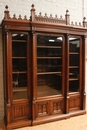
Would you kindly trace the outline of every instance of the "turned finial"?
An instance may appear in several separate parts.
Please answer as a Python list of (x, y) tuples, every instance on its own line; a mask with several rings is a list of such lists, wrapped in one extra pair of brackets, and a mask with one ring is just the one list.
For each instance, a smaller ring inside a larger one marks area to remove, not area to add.
[(34, 4), (31, 5), (32, 9), (31, 7), (31, 12), (30, 21), (34, 21), (35, 19), (35, 11)]
[(31, 11), (35, 11), (34, 4), (32, 4), (31, 7), (32, 7)]
[(69, 10), (67, 8), (65, 17), (66, 21), (66, 25), (70, 25), (70, 19)]
[(87, 26), (87, 22), (86, 21), (85, 22), (86, 18), (85, 16), (83, 19), (83, 27), (86, 27)]
[(5, 6), (6, 12), (8, 9), (8, 5)]
[(5, 8), (6, 10), (4, 12), (4, 19), (9, 19), (10, 17), (9, 16), (8, 5), (6, 5)]
[(84, 22), (86, 19), (86, 17), (84, 17), (83, 20)]
[(66, 11), (66, 14), (70, 13), (69, 12), (68, 8)]

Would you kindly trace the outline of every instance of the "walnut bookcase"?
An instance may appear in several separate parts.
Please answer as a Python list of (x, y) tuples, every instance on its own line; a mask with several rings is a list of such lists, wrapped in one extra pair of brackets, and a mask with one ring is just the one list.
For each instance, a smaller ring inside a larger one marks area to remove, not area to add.
[(21, 14), (17, 19), (15, 13), (11, 19), (8, 9), (8, 6), (6, 6), (5, 15), (2, 21), (3, 43), (4, 79), (4, 93), (5, 123), (8, 130), (25, 126), (37, 125), (42, 123), (54, 121), (86, 113), (85, 106), (85, 101), (86, 97), (85, 90), (85, 39), (87, 32), (87, 23), (84, 17), (82, 25), (79, 22), (79, 26), (76, 21), (75, 24), (72, 21), (70, 25), (70, 15), (67, 9), (66, 14), (64, 20), (61, 15), (59, 19), (56, 14), (54, 19), (52, 14), (48, 17), (46, 13), (44, 17), (42, 14), (36, 15), (34, 6), (32, 4), (30, 20), (25, 15), (22, 19)]

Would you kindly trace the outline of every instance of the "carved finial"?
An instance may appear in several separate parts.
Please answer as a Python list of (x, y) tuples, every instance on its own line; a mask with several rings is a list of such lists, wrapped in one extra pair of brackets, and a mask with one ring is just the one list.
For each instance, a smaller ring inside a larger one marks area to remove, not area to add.
[(18, 19), (22, 19), (20, 14)]
[(6, 10), (7, 12), (8, 10), (8, 5), (5, 6)]
[(38, 16), (41, 17), (42, 17), (42, 13), (40, 12)]
[(79, 26), (81, 26), (81, 22), (79, 22)]
[(77, 26), (77, 22), (75, 22), (75, 26)]
[(34, 5), (34, 4), (32, 4), (31, 6), (33, 9)]
[(14, 14), (13, 17), (13, 19), (16, 19), (16, 14)]
[(58, 18), (56, 13), (55, 18), (56, 20)]
[(86, 19), (86, 18), (85, 16), (83, 19), (84, 23)]
[(34, 4), (31, 5), (32, 9), (30, 10), (35, 11)]
[(85, 22), (86, 18), (85, 16), (83, 19), (83, 27), (86, 27), (87, 26), (87, 22), (86, 21)]
[(74, 25), (73, 21), (72, 20), (71, 25)]
[(34, 4), (31, 5), (32, 9), (31, 7), (31, 12), (30, 21), (34, 21), (35, 19), (35, 11)]
[(61, 20), (63, 20), (62, 15), (60, 17)]
[(69, 10), (67, 8), (65, 16), (66, 24), (66, 25), (70, 25), (70, 19)]
[(66, 14), (70, 13), (69, 12), (68, 8), (66, 11)]
[(42, 13), (40, 11), (39, 15), (41, 16)]
[(9, 19), (10, 17), (8, 9), (8, 6), (6, 4), (5, 8), (6, 10), (4, 12), (4, 19)]
[(27, 20), (27, 16), (25, 14), (24, 19), (25, 20)]
[(53, 19), (51, 18), (53, 18), (51, 13), (49, 18)]
[(46, 12), (44, 17), (47, 18), (48, 18), (47, 15), (47, 14)]

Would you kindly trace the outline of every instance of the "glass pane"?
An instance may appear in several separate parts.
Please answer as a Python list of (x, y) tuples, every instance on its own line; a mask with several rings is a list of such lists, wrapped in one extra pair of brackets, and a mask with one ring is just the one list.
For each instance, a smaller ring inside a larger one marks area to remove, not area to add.
[(69, 57), (70, 61), (70, 66), (79, 66), (79, 55), (77, 54), (72, 53), (71, 55), (70, 53), (70, 59)]
[(69, 78), (79, 78), (79, 74), (78, 76), (79, 72), (79, 68), (70, 68), (69, 73)]
[(12, 34), (12, 79), (13, 95), (13, 100), (19, 99), (23, 99), (27, 98), (27, 57), (26, 59), (27, 54), (26, 51), (27, 53), (26, 49), (27, 43), (27, 39), (26, 35), (22, 34)]
[(37, 38), (37, 96), (39, 97), (48, 96), (57, 95), (62, 93), (62, 37), (50, 36), (46, 36), (38, 35)]
[(80, 60), (79, 56), (80, 48), (80, 39), (78, 38), (72, 37), (70, 38), (69, 39), (69, 92), (78, 92), (79, 90), (79, 66)]
[(77, 80), (73, 80), (75, 81), (70, 81), (69, 84), (69, 92), (78, 92), (79, 90), (79, 81)]

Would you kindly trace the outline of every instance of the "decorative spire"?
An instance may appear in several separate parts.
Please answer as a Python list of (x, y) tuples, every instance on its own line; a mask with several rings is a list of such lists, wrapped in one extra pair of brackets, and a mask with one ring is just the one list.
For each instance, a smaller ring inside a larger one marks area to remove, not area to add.
[(9, 19), (10, 18), (9, 14), (8, 7), (6, 4), (5, 8), (6, 10), (4, 12), (4, 19)]
[(13, 19), (16, 19), (16, 14), (14, 14), (13, 17)]
[(41, 17), (42, 17), (42, 13), (40, 12), (38, 16)]
[(69, 12), (68, 8), (66, 11), (66, 14), (70, 13)]
[(24, 19), (25, 20), (27, 20), (27, 16), (25, 14)]
[(44, 17), (47, 18), (48, 18), (47, 15), (47, 14), (46, 12)]
[(60, 20), (63, 20), (62, 14), (60, 17)]
[(72, 20), (71, 25), (74, 25), (74, 22)]
[(66, 25), (70, 25), (70, 19), (69, 10), (67, 8), (65, 17), (66, 21)]
[(79, 26), (81, 26), (81, 22), (79, 22)]
[(55, 16), (55, 19), (58, 19), (57, 13)]
[(7, 12), (8, 10), (8, 5), (5, 6), (6, 10)]
[(32, 9), (31, 7), (31, 12), (30, 21), (34, 21), (35, 19), (35, 11), (34, 4), (31, 5)]
[(83, 19), (84, 23), (86, 19), (86, 18), (85, 16)]
[(31, 7), (32, 7), (31, 11), (35, 11), (34, 4), (32, 4)]
[(86, 27), (87, 23), (86, 21), (86, 17), (84, 17), (83, 20), (83, 27)]
[(75, 26), (78, 26), (77, 23), (78, 22), (75, 22)]
[(22, 17), (21, 19), (21, 14), (20, 14), (18, 19), (20, 19), (21, 21)]
[(53, 18), (51, 13), (49, 18), (53, 19), (51, 18)]

